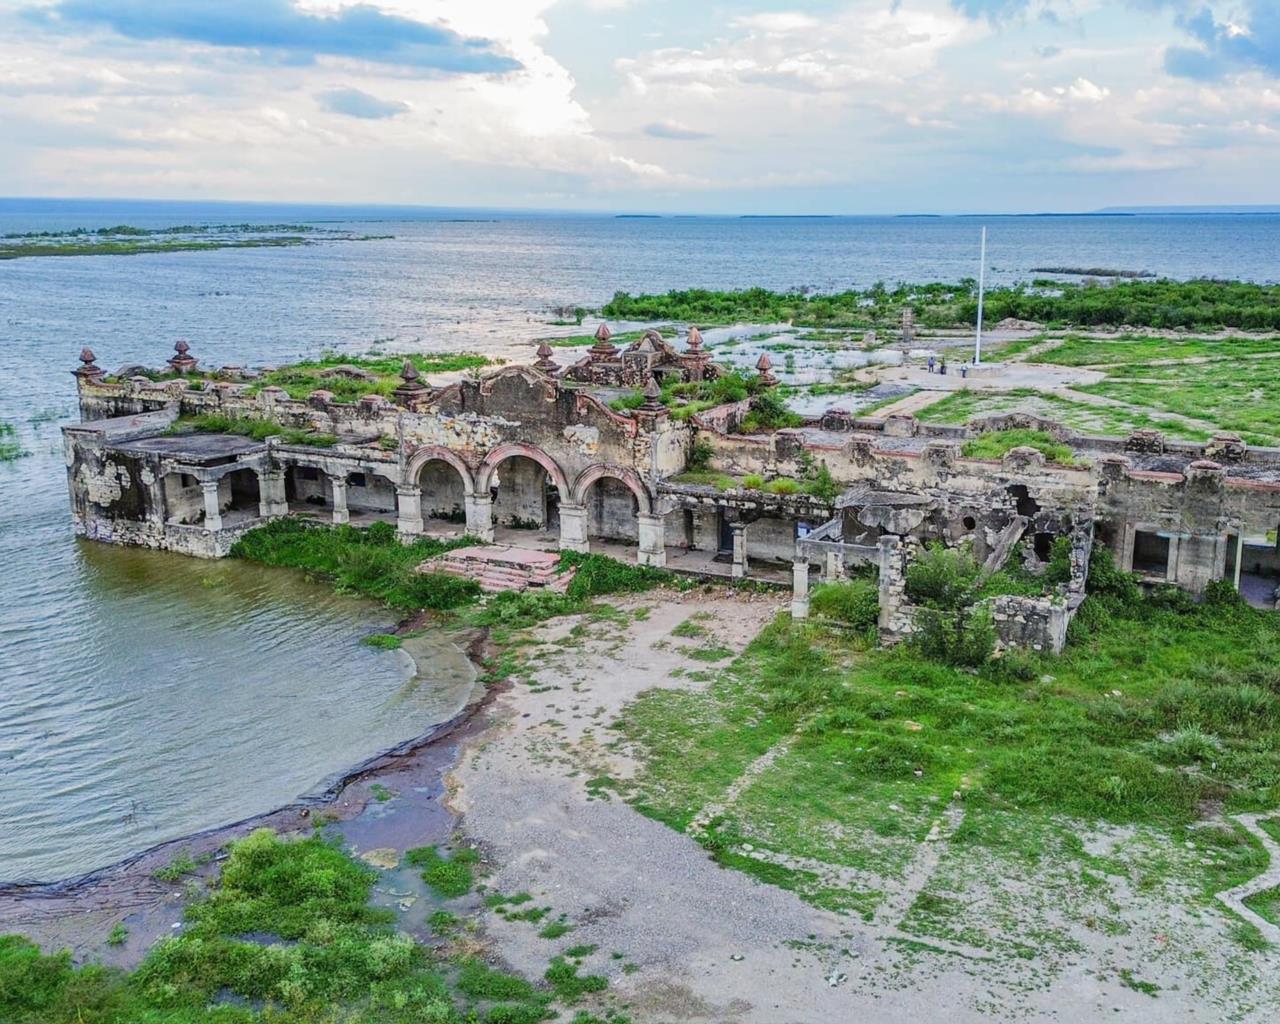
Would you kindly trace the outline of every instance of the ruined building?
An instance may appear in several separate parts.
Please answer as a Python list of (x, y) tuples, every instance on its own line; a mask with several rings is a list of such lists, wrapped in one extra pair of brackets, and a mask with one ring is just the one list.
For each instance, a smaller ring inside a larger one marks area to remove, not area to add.
[[(1225, 433), (1203, 444), (1175, 442), (1149, 430), (1118, 438), (1075, 435), (1057, 424), (1020, 415), (986, 417), (960, 427), (927, 426), (906, 415), (863, 420), (834, 412), (795, 429), (741, 433), (750, 401), (722, 405), (679, 420), (663, 402), (659, 382), (694, 382), (718, 375), (694, 328), (681, 349), (653, 331), (623, 350), (603, 326), (583, 359), (561, 368), (544, 345), (534, 366), (512, 366), (436, 388), (408, 364), (391, 398), (373, 394), (347, 405), (320, 389), (298, 401), (234, 368), (203, 374), (183, 342), (164, 373), (106, 376), (86, 349), (77, 378), (82, 422), (63, 429), (75, 532), (88, 538), (212, 557), (224, 556), (241, 533), (277, 516), (304, 515), (340, 524), (392, 520), (403, 537), (454, 533), (585, 551), (594, 547), (647, 564), (709, 574), (791, 578), (794, 615), (807, 615), (810, 580), (839, 578), (862, 563), (880, 574), (881, 634), (890, 641), (912, 631), (912, 610), (904, 594), (905, 566), (919, 542), (971, 545), (976, 558), (992, 570), (1017, 557), (1032, 569), (1045, 565), (1056, 537), (1070, 538), (1071, 578), (1046, 596), (992, 599), (1000, 643), (1058, 650), (1082, 594), (1092, 545), (1107, 545), (1120, 565), (1149, 583), (1171, 584), (1197, 594), (1213, 580), (1229, 579), (1258, 603), (1274, 603), (1280, 499), (1280, 449), (1256, 449)], [(1049, 465), (1035, 449), (1015, 448), (998, 462), (962, 457), (962, 443), (980, 432), (1015, 427), (1045, 429), (1070, 446), (1078, 466)], [(181, 418), (208, 414), (265, 421), (283, 432), (260, 441), (236, 434), (182, 432)], [(610, 409), (609, 399), (641, 390), (643, 403), (625, 413)], [(766, 357), (759, 368), (761, 387), (775, 382)], [(820, 469), (832, 487), (805, 488)]]

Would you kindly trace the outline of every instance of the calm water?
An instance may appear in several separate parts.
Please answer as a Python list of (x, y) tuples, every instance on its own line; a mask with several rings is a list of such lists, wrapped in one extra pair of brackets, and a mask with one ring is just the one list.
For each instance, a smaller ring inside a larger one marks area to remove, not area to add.
[[(90, 870), (155, 842), (278, 806), (339, 770), (452, 714), (462, 693), (457, 664), (442, 655), (433, 679), (407, 690), (405, 656), (361, 647), (355, 639), (390, 621), (379, 609), (340, 599), (292, 574), (75, 543), (69, 529), (58, 426), (76, 413), (71, 370), (86, 343), (108, 370), (136, 362), (159, 364), (180, 336), (206, 364), (258, 364), (389, 340), (409, 350), (475, 349), (539, 335), (552, 304), (600, 305), (616, 290), (645, 291), (683, 287), (810, 286), (825, 290), (901, 280), (951, 280), (975, 275), (979, 219), (754, 219), (706, 218), (625, 219), (219, 204), (0, 201), (0, 233), (111, 225), (307, 221), (397, 237), (384, 241), (327, 243), (303, 248), (22, 260), (0, 263), (0, 417), (15, 424), (32, 456), (0, 469), (0, 880), (59, 877)], [(1105, 266), (1168, 275), (1280, 280), (1280, 217), (1254, 216), (989, 218), (991, 280), (1026, 280), (1037, 265)]]

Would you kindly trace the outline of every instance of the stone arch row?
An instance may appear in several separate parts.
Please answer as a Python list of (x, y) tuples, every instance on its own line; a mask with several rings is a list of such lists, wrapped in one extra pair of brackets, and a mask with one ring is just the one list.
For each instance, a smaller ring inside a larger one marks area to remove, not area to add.
[(579, 473), (571, 485), (564, 471), (550, 455), (535, 446), (515, 442), (499, 445), (487, 454), (475, 473), (455, 452), (440, 446), (427, 446), (417, 450), (407, 464), (406, 483), (415, 484), (423, 468), (432, 461), (441, 461), (453, 467), (461, 477), (465, 495), (487, 494), (495, 471), (502, 462), (513, 457), (525, 457), (546, 469), (560, 495), (561, 501), (567, 504), (582, 505), (585, 501), (590, 487), (599, 480), (607, 477), (621, 480), (637, 498), (640, 515), (652, 515), (653, 505), (649, 491), (637, 473), (631, 468), (609, 463), (596, 463)]

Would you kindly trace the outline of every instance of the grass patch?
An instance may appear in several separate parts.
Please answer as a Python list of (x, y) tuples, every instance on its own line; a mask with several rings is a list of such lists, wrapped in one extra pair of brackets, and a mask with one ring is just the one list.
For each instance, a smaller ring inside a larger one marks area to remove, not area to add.
[(965, 457), (977, 459), (999, 460), (1012, 449), (1018, 447), (1030, 447), (1042, 453), (1047, 462), (1074, 469), (1082, 464), (1074, 458), (1071, 447), (1058, 441), (1050, 434), (1044, 431), (1025, 429), (1009, 429), (996, 431), (987, 431), (965, 442), (961, 452)]
[(379, 633), (364, 637), (361, 642), (366, 645), (382, 650), (396, 650), (401, 648), (403, 644), (401, 637), (393, 634)]
[(435, 845), (409, 849), (405, 855), (405, 863), (420, 869), (423, 880), (441, 897), (449, 899), (466, 895), (474, 884), (474, 869), (479, 860), (479, 853), (470, 847), (456, 850), (446, 859)]
[(404, 612), (423, 608), (445, 610), (471, 603), (481, 594), (475, 581), (438, 573), (420, 573), (415, 570), (421, 562), (450, 549), (474, 543), (469, 537), (446, 542), (423, 537), (408, 545), (400, 543), (392, 524), (377, 522), (363, 530), (348, 526), (333, 527), (285, 517), (243, 534), (231, 550), (231, 556), (268, 565), (300, 568), (332, 580), (339, 591), (373, 598)]
[(283, 444), (327, 448), (335, 445), (338, 439), (335, 435), (320, 433), (306, 429), (286, 427), (274, 420), (227, 416), (218, 414), (205, 414), (198, 416), (179, 417), (168, 429), (168, 434), (206, 433), (234, 434), (261, 441), (274, 436), (281, 438)]
[[(1194, 603), (1140, 598), (1120, 574), (1097, 571), (1064, 655), (1056, 659), (1003, 659), (971, 668), (942, 665), (907, 647), (854, 653), (844, 632), (779, 616), (702, 692), (651, 690), (626, 708), (618, 728), (642, 767), (623, 795), (642, 812), (683, 832), (703, 807), (720, 802), (750, 764), (775, 747), (775, 759), (698, 838), (721, 862), (796, 891), (812, 903), (868, 913), (909, 862), (943, 807), (961, 799), (966, 814), (949, 847), (959, 860), (981, 858), (984, 879), (1013, 865), (1084, 860), (1077, 836), (1095, 828), (1119, 826), (1140, 830), (1162, 853), (1145, 858), (1141, 869), (1156, 881), (1173, 873), (1202, 898), (1262, 869), (1266, 855), (1233, 832), (1196, 827), (1207, 807), (1229, 812), (1274, 808), (1280, 801), (1280, 620), (1233, 601)], [(808, 858), (868, 873), (867, 887), (832, 892), (810, 873), (783, 868), (742, 852), (746, 842), (758, 852)]]
[(584, 995), (605, 990), (608, 985), (607, 979), (598, 975), (580, 975), (578, 966), (559, 956), (553, 959), (544, 976), (558, 997), (566, 1003), (572, 1004)]
[[(283, 388), (294, 399), (304, 399), (315, 390), (326, 390), (332, 392), (337, 403), (353, 403), (368, 395), (390, 396), (402, 382), (400, 375), (405, 361), (409, 361), (423, 374), (450, 372), (483, 368), (492, 362), (486, 357), (471, 353), (399, 354), (356, 356), (329, 352), (316, 359), (299, 362), (265, 373), (250, 386), (249, 393), (255, 393), (268, 386)], [(372, 375), (372, 379), (324, 374), (340, 366), (350, 366)]]
[(563, 919), (557, 919), (549, 923), (537, 933), (540, 938), (551, 940), (557, 939), (567, 934), (573, 930), (573, 926)]

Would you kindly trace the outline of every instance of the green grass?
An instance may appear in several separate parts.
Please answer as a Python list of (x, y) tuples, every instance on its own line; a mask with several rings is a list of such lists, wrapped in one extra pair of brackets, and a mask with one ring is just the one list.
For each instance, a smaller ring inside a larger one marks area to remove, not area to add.
[(1068, 334), (1061, 343), (1034, 357), (1033, 362), (1077, 367), (1093, 365), (1142, 364), (1155, 360), (1200, 358), (1235, 359), (1249, 355), (1280, 352), (1280, 341), (1268, 338), (1230, 337), (1220, 339), (1192, 338), (1169, 338), (1138, 335), (1122, 335), (1114, 339), (1097, 339)]
[(393, 650), (400, 649), (403, 644), (401, 637), (393, 634), (379, 633), (364, 637), (361, 642), (366, 645), (382, 650)]
[[(409, 359), (422, 374), (440, 373), (482, 368), (492, 363), (488, 358), (472, 353), (404, 354), (360, 356), (326, 352), (321, 357), (284, 366), (263, 375), (249, 389), (252, 394), (267, 386), (282, 387), (293, 399), (305, 399), (311, 392), (320, 389), (332, 392), (337, 403), (353, 403), (367, 395), (389, 396), (402, 382), (400, 375), (405, 361)], [(354, 379), (342, 376), (322, 376), (323, 372), (337, 366), (352, 366), (374, 375), (374, 380)]]
[[(960, 793), (965, 822), (950, 846), (959, 861), (989, 863), (988, 873), (1046, 861), (1052, 855), (1079, 860), (1079, 834), (1103, 825), (1136, 828), (1162, 851), (1142, 868), (1154, 877), (1176, 874), (1205, 897), (1237, 874), (1251, 878), (1266, 862), (1257, 845), (1228, 832), (1210, 857), (1203, 851), (1217, 829), (1193, 828), (1207, 808), (1221, 805), (1230, 813), (1280, 804), (1280, 620), (1235, 603), (1192, 604), (1095, 594), (1084, 604), (1063, 657), (1004, 659), (970, 671), (928, 662), (908, 648), (853, 653), (846, 634), (779, 616), (705, 692), (650, 691), (625, 710), (619, 729), (643, 767), (621, 791), (642, 812), (683, 831), (703, 807), (717, 803), (754, 760), (785, 741), (786, 745), (699, 839), (723, 863), (795, 890), (816, 905), (869, 914), (904, 871), (940, 811)], [(760, 851), (813, 859), (866, 873), (866, 883), (834, 890), (813, 873), (761, 861), (741, 853), (744, 841)], [(1197, 847), (1182, 857), (1184, 842)]]
[(1023, 429), (1009, 429), (983, 433), (965, 443), (961, 451), (965, 457), (977, 459), (999, 460), (1015, 447), (1030, 447), (1042, 453), (1048, 462), (1066, 467), (1077, 467), (1081, 464), (1074, 458), (1071, 447), (1058, 441), (1046, 431)]
[(172, 424), (168, 434), (201, 433), (235, 434), (261, 441), (273, 436), (279, 436), (284, 444), (317, 447), (331, 447), (337, 443), (337, 436), (299, 428), (286, 427), (274, 420), (227, 416), (218, 414), (204, 414), (206, 415), (181, 417)]
[(127, 941), (129, 933), (129, 929), (121, 922), (117, 922), (112, 928), (107, 937), (106, 942), (108, 946), (115, 947), (123, 946)]
[(405, 863), (420, 869), (424, 881), (441, 897), (451, 899), (466, 895), (474, 884), (475, 865), (480, 861), (478, 852), (470, 848), (460, 848), (452, 852), (448, 858), (444, 857), (436, 846), (417, 847), (406, 852)]
[(921, 422), (951, 425), (960, 425), (982, 415), (1025, 412), (1058, 422), (1071, 429), (1085, 434), (1123, 436), (1137, 429), (1156, 429), (1174, 438), (1196, 441), (1207, 441), (1213, 431), (1175, 421), (1160, 420), (1137, 408), (1097, 406), (1028, 388), (1019, 388), (1001, 392), (969, 390), (956, 392), (918, 411), (916, 415)]
[(574, 927), (565, 920), (559, 919), (550, 922), (537, 933), (540, 938), (551, 940), (557, 939), (572, 931)]
[(441, 573), (418, 573), (415, 568), (424, 560), (456, 547), (474, 543), (468, 537), (446, 542), (423, 537), (408, 545), (400, 543), (393, 525), (378, 522), (363, 530), (347, 526), (333, 527), (285, 517), (245, 533), (232, 548), (231, 556), (272, 566), (299, 568), (332, 580), (340, 591), (373, 598), (403, 612), (424, 609), (446, 610), (472, 603), (480, 594), (478, 583)]
[(166, 865), (154, 871), (153, 876), (158, 880), (166, 882), (175, 882), (188, 875), (194, 874), (201, 865), (189, 853), (185, 852), (178, 855)]

